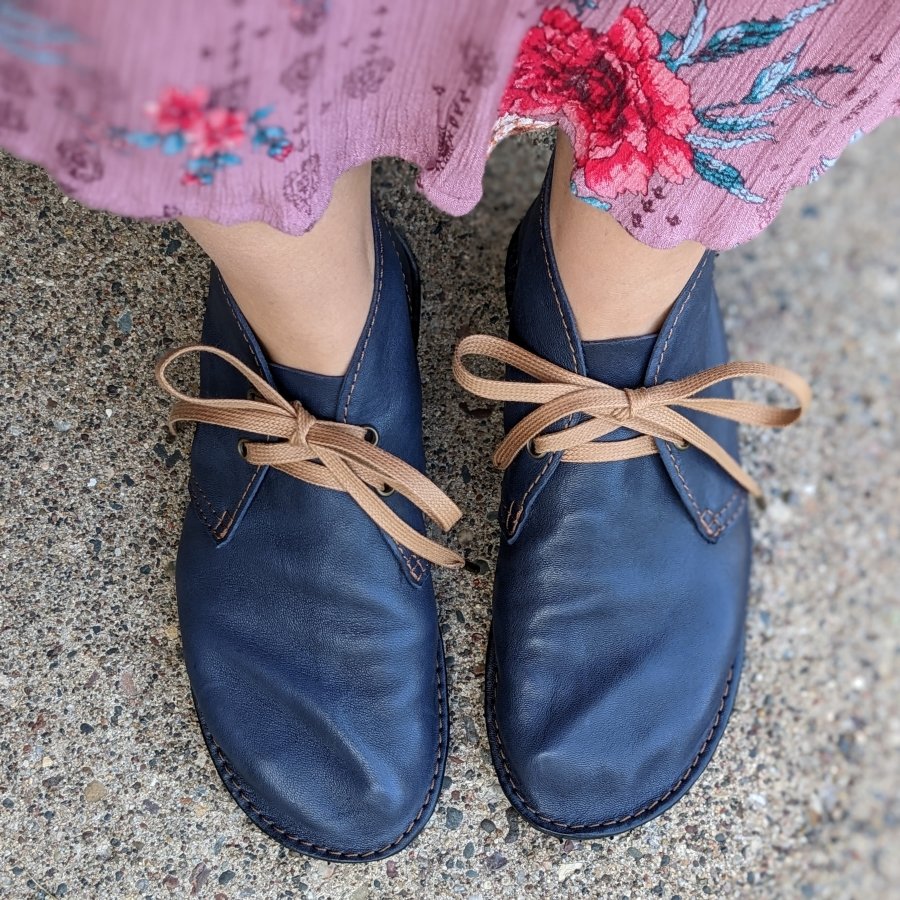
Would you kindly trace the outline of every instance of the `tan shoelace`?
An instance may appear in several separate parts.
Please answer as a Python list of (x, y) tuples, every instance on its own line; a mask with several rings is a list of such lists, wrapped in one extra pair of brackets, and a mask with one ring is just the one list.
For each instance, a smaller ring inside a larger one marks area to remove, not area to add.
[[(175, 399), (168, 421), (171, 430), (180, 421), (196, 421), (279, 439), (275, 441), (242, 441), (238, 447), (248, 463), (258, 466), (268, 465), (310, 484), (346, 492), (383, 531), (414, 554), (436, 564), (452, 568), (470, 568), (464, 557), (419, 533), (396, 515), (375, 491), (397, 490), (447, 532), (460, 518), (461, 511), (439, 488), (412, 466), (373, 444), (374, 429), (317, 419), (298, 402), (291, 403), (237, 358), (212, 346), (196, 344), (175, 349), (162, 356), (156, 366), (156, 378), (163, 389)], [(184, 355), (205, 352), (219, 357), (242, 373), (260, 399), (217, 399), (192, 397), (177, 390), (165, 374), (171, 364)]]
[[(563, 462), (596, 462), (619, 461), (658, 453), (655, 437), (682, 447), (692, 445), (711, 458), (748, 491), (759, 496), (761, 492), (756, 482), (719, 443), (672, 407), (695, 410), (745, 424), (773, 427), (789, 426), (801, 416), (811, 401), (811, 390), (805, 380), (792, 371), (766, 363), (730, 362), (682, 379), (648, 387), (619, 389), (559, 367), (506, 340), (486, 335), (464, 337), (456, 349), (453, 362), (454, 377), (465, 390), (484, 399), (537, 405), (512, 428), (494, 453), (494, 464), (505, 470), (521, 450), (527, 447), (535, 455), (561, 452)], [(781, 385), (795, 395), (800, 406), (787, 408), (729, 399), (696, 397), (698, 393), (720, 382), (745, 377), (761, 378)], [(464, 358), (479, 355), (511, 366), (537, 380), (533, 383), (478, 377), (465, 366)], [(551, 425), (580, 414), (590, 417), (585, 421), (549, 434), (542, 433)], [(638, 432), (639, 436), (619, 441), (596, 441), (622, 427)]]

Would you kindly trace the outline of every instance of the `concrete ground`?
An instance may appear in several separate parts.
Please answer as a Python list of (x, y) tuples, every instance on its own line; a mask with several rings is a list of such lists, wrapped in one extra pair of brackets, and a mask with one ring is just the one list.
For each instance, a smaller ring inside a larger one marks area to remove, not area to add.
[[(172, 439), (163, 427), (167, 403), (151, 377), (156, 353), (197, 335), (207, 263), (178, 227), (127, 222), (68, 204), (39, 169), (0, 159), (0, 342), (2, 487), (0, 562), (0, 894), (5, 898), (444, 898), (880, 898), (900, 896), (900, 672), (900, 457), (900, 194), (897, 190), (900, 120), (854, 146), (820, 185), (795, 192), (779, 220), (760, 239), (719, 259), (719, 286), (736, 357), (777, 361), (810, 377), (817, 399), (808, 420), (784, 433), (745, 433), (744, 457), (766, 488), (766, 502), (755, 507), (756, 549), (746, 669), (733, 720), (715, 759), (690, 796), (661, 818), (628, 835), (580, 844), (533, 832), (508, 806), (490, 767), (480, 707), (491, 581), (437, 574), (437, 586), (450, 668), (452, 749), (440, 803), (429, 827), (409, 849), (388, 861), (360, 867), (336, 866), (287, 853), (247, 822), (219, 782), (196, 725), (180, 651), (172, 575), (180, 519), (185, 502), (189, 429)], [(466, 329), (503, 332), (502, 259), (509, 234), (539, 182), (546, 150), (507, 141), (491, 162), (484, 200), (473, 214), (455, 222), (431, 209), (411, 191), (409, 167), (386, 163), (377, 170), (378, 191), (389, 213), (405, 223), (426, 273), (428, 293), (422, 350), (430, 473), (468, 512), (454, 539), (478, 556), (494, 557), (497, 478), (488, 459), (502, 427), (497, 409), (465, 398), (449, 378), (450, 347)]]

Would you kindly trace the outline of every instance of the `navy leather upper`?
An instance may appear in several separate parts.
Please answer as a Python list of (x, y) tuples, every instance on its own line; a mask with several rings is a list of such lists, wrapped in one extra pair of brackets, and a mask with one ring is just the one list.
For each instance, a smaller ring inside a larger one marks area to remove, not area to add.
[[(201, 723), (217, 768), (238, 802), (256, 823), (293, 849), (332, 859), (371, 860), (400, 850), (425, 823), (437, 799), (446, 751), (447, 723), (443, 657), (429, 567), (382, 533), (348, 495), (301, 482), (279, 471), (251, 466), (237, 452), (238, 431), (200, 424), (191, 455), (191, 503), (186, 514), (177, 564), (177, 589), (185, 659)], [(382, 447), (423, 470), (420, 387), (410, 315), (417, 275), (405, 245), (376, 211), (373, 215), (376, 256), (376, 285), (369, 316), (346, 377), (335, 379), (270, 365), (217, 271), (212, 276), (202, 341), (227, 350), (259, 372), (290, 400), (300, 400), (315, 416), (375, 427)], [(207, 353), (201, 365), (201, 396), (245, 397), (249, 386), (237, 371)], [(420, 512), (396, 493), (386, 502), (419, 530), (424, 529)]]
[[(558, 454), (537, 458), (523, 450), (504, 476), (500, 514), (502, 536), (495, 581), (491, 661), (488, 670), (487, 715), (494, 759), (503, 787), (516, 807), (537, 826), (562, 834), (598, 835), (627, 829), (661, 811), (687, 789), (702, 769), (720, 735), (736, 689), (749, 578), (750, 538), (745, 492), (701, 452), (660, 443), (660, 455), (610, 463), (562, 463)], [(679, 378), (726, 361), (727, 350), (712, 279), (713, 256), (708, 253), (677, 302), (658, 336), (583, 344), (556, 269), (546, 216), (550, 180), (524, 219), (509, 250), (510, 339), (552, 362), (617, 387), (635, 387)], [(730, 452), (737, 453), (737, 428), (728, 421), (687, 413)], [(506, 429), (530, 409), (526, 405), (507, 405)], [(622, 429), (604, 438), (612, 441), (634, 435)], [(727, 396), (727, 386), (708, 394)]]

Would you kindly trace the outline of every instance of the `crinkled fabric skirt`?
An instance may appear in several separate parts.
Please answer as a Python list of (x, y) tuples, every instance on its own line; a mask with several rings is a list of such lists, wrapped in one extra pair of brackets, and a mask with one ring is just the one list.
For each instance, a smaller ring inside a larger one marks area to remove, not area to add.
[(88, 205), (135, 217), (196, 216), (227, 223), (259, 219), (294, 235), (309, 229), (326, 208), (334, 181), (347, 168), (380, 156), (399, 156), (419, 166), (418, 186), (434, 204), (452, 214), (463, 214), (478, 202), (487, 155), (504, 135), (558, 125), (576, 148), (571, 190), (614, 217), (644, 243), (665, 248), (688, 238), (720, 250), (749, 239), (774, 217), (788, 189), (820, 178), (848, 143), (900, 110), (900, 2), (889, 0), (578, 0), (550, 5), (529, 0), (90, 0), (0, 0), (0, 147), (44, 166), (69, 195)]

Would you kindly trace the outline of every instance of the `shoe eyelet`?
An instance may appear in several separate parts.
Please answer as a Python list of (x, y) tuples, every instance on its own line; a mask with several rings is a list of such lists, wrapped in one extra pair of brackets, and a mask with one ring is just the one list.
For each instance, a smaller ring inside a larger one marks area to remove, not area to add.
[(677, 450), (682, 451), (688, 449), (690, 445), (687, 440), (682, 440), (674, 443), (673, 445)]
[(252, 387), (247, 390), (246, 399), (253, 401), (261, 401), (262, 399), (261, 395)]
[(240, 439), (237, 443), (237, 450), (242, 459), (246, 460), (248, 453), (248, 441), (245, 439)]
[(395, 489), (389, 485), (384, 485), (380, 487), (375, 489), (378, 494), (383, 497), (388, 497), (392, 495), (395, 491)]
[(535, 448), (534, 439), (528, 441), (526, 447), (527, 451), (532, 458), (537, 459), (541, 459), (547, 455), (546, 451), (541, 453), (536, 452)]
[(372, 426), (365, 426), (364, 440), (373, 446), (377, 446), (379, 442), (379, 432)]

